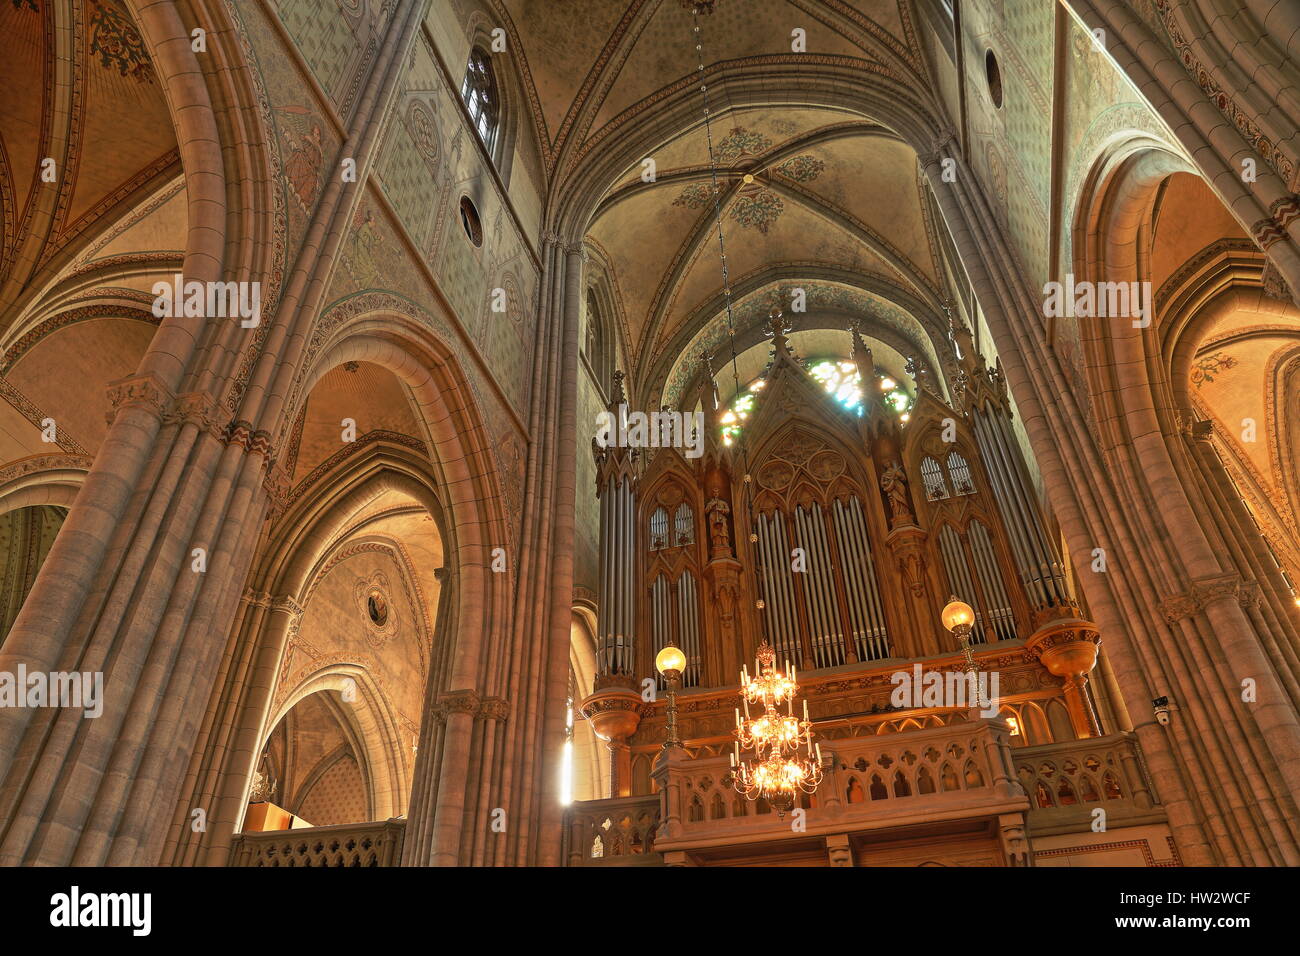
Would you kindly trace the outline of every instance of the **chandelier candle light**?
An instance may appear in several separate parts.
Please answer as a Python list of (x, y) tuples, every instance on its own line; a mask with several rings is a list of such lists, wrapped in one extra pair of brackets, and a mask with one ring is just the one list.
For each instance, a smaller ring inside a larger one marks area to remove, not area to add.
[[(806, 699), (803, 703), (803, 720), (795, 718), (794, 705), (797, 689), (795, 668), (786, 661), (785, 674), (775, 669), (775, 651), (765, 640), (759, 649), (756, 664), (758, 675), (753, 677), (742, 667), (740, 694), (745, 715), (742, 719), (740, 707), (736, 709), (735, 751), (731, 756), (733, 784), (736, 790), (753, 801), (764, 797), (781, 818), (794, 806), (798, 792), (813, 793), (823, 778), (820, 744), (814, 744)], [(750, 704), (762, 705), (761, 715), (751, 718)], [(741, 749), (753, 751), (753, 759), (744, 759)], [(787, 713), (779, 713), (783, 704)]]

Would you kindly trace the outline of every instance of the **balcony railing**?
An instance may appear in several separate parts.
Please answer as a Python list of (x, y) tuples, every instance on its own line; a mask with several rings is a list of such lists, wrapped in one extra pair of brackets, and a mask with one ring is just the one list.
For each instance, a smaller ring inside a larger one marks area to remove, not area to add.
[[(814, 799), (800, 802), (807, 812), (803, 832), (811, 836), (1025, 812), (1028, 808), (1027, 796), (1015, 779), (1007, 725), (1001, 721), (978, 720), (914, 731), (823, 740), (822, 745), (827, 773)], [(655, 773), (665, 791), (661, 794), (574, 803), (567, 813), (567, 858), (569, 865), (662, 865), (664, 852), (790, 838), (792, 820), (737, 794), (728, 783), (730, 761), (724, 756), (681, 757)]]
[[(813, 799), (800, 801), (807, 813), (804, 823), (808, 834), (867, 830), (1024, 811), (1028, 800), (1013, 776), (1007, 725), (1000, 721), (979, 720), (908, 732), (824, 740), (825, 777)], [(676, 781), (676, 794), (670, 793), (670, 819), (657, 838), (660, 850), (683, 849), (760, 839), (787, 838), (791, 831), (791, 818), (783, 819), (736, 794), (728, 783), (729, 759), (720, 757), (687, 761), (669, 775), (670, 786)]]
[(1134, 734), (1120, 734), (1014, 749), (1013, 754), (1017, 778), (1028, 794), (1030, 805), (1029, 821), (1032, 834), (1038, 835), (1059, 831), (1075, 831), (1099, 808), (1106, 810), (1107, 828), (1164, 820), (1165, 814), (1147, 774)]
[(663, 865), (662, 857), (653, 847), (660, 820), (660, 795), (652, 795), (574, 802), (566, 813), (566, 858), (569, 866), (596, 866)]
[(230, 865), (237, 867), (390, 867), (399, 866), (405, 827), (405, 820), (393, 820), (306, 828), (290, 830), (242, 833), (236, 837), (231, 850)]

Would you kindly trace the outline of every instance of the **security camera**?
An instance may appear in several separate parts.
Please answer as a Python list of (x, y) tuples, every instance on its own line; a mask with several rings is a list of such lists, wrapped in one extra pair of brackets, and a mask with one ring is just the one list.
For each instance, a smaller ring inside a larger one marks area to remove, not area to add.
[(1152, 701), (1155, 717), (1158, 723), (1163, 726), (1168, 726), (1170, 722), (1172, 708), (1168, 696), (1162, 696)]

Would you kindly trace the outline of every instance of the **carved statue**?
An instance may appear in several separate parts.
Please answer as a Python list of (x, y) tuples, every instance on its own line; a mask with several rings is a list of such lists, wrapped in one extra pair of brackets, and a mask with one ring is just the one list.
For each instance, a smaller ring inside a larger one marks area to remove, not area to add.
[(893, 523), (901, 523), (912, 518), (912, 514), (909, 501), (907, 476), (897, 460), (892, 460), (880, 478), (881, 486), (889, 501), (891, 509), (891, 515)]
[(711, 549), (711, 556), (718, 557), (731, 556), (731, 551), (727, 517), (730, 512), (730, 507), (723, 499), (713, 498), (706, 505), (706, 512), (708, 517)]

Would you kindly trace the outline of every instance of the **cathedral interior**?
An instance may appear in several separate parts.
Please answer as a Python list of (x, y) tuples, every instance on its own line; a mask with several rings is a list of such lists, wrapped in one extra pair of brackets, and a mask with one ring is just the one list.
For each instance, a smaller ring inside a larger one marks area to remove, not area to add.
[(1300, 3), (1270, 0), (0, 0), (0, 864), (7, 866), (626, 866), (1255, 867), (1300, 865)]

